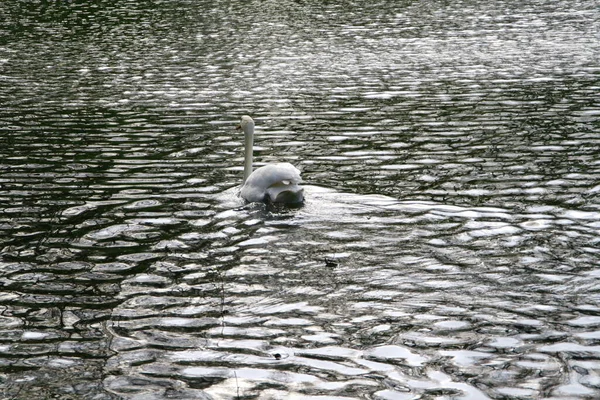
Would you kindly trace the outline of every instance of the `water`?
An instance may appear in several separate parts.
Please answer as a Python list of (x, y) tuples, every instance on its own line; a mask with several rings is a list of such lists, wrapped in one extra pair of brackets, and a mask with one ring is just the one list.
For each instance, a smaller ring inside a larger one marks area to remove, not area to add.
[[(590, 399), (600, 397), (599, 208), (600, 144), (599, 13), (596, 1), (523, 1), (493, 2), (248, 2), (3, 2), (0, 6), (0, 210), (0, 386), (3, 398), (119, 399), (346, 398), (402, 399)], [(293, 209), (244, 204), (234, 195), (242, 170), (242, 140), (233, 127), (246, 112), (257, 120), (256, 162), (289, 161), (301, 168), (306, 184), (306, 205)]]

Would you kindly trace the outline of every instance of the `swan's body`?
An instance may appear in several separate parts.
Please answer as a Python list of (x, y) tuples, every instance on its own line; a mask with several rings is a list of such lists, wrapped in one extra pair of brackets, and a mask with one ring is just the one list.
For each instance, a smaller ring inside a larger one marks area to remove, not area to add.
[(289, 163), (274, 163), (259, 168), (252, 173), (244, 183), (241, 189), (240, 194), (244, 199), (250, 202), (259, 202), (263, 201), (279, 203), (299, 203), (303, 201), (303, 189), (298, 185), (301, 180), (299, 170)]
[(299, 186), (301, 179), (299, 170), (289, 163), (279, 163), (269, 164), (252, 171), (253, 149), (254, 122), (250, 116), (243, 116), (241, 121), (240, 128), (244, 131), (245, 137), (244, 181), (240, 191), (240, 196), (249, 202), (266, 202), (295, 204), (302, 203), (304, 199), (303, 192), (303, 188)]

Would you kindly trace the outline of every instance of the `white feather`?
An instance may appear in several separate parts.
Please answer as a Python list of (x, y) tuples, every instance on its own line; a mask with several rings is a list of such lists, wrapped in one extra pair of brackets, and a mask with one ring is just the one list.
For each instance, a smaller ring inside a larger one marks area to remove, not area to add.
[[(303, 189), (298, 185), (301, 182), (300, 171), (292, 165), (288, 163), (276, 163), (266, 165), (255, 170), (247, 179), (241, 189), (240, 195), (249, 202), (273, 201), (274, 202), (291, 202), (298, 203), (303, 201)], [(291, 192), (286, 198), (284, 192)], [(292, 201), (282, 201), (289, 197)]]

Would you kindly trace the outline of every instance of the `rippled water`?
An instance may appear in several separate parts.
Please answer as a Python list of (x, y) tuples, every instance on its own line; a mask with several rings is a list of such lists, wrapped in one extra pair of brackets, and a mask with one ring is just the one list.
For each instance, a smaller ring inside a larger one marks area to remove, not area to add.
[[(15, 399), (181, 399), (282, 398), (347, 399), (592, 399), (600, 397), (600, 134), (600, 12), (594, 0), (441, 2), (192, 1), (146, 2), (107, 0), (99, 2), (6, 1), (0, 7), (0, 126), (0, 397)], [(243, 203), (234, 194), (242, 175), (242, 142), (234, 124), (246, 112), (257, 119), (256, 162), (290, 161), (304, 171), (307, 204), (291, 210)]]

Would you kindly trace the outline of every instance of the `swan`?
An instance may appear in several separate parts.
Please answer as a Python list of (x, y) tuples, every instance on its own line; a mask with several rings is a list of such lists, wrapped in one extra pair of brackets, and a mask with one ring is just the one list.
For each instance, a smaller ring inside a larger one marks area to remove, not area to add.
[(244, 171), (244, 179), (240, 192), (240, 196), (249, 202), (259, 202), (293, 204), (298, 204), (304, 202), (304, 189), (298, 184), (301, 182), (300, 171), (295, 167), (289, 163), (274, 163), (263, 166), (253, 171), (253, 141), (255, 124), (253, 120), (250, 116), (244, 115), (238, 128), (244, 132), (245, 140)]

